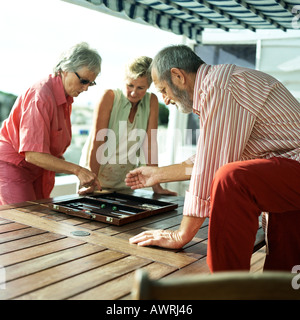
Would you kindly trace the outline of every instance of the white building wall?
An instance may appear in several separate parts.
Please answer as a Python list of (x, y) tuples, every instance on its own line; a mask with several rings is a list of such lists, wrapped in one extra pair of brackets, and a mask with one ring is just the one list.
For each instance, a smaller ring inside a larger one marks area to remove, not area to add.
[(296, 38), (265, 39), (259, 41), (260, 49), (260, 56), (257, 62), (257, 69), (272, 75), (283, 83), (300, 102), (300, 36)]

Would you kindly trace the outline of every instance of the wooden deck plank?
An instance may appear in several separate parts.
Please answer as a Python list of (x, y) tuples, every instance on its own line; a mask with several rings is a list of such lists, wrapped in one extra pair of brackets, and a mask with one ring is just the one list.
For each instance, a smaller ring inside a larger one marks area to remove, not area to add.
[[(150, 261), (142, 258), (131, 256), (129, 256), (122, 259), (108, 263), (100, 267), (99, 266), (92, 269), (83, 271), (72, 277), (70, 277), (35, 291), (18, 298), (21, 299), (65, 299), (94, 287), (100, 284), (121, 276), (139, 268), (146, 264), (150, 263)], [(111, 299), (109, 291), (106, 291), (101, 293), (104, 299)], [(111, 258), (114, 253), (110, 252), (109, 257)]]
[(187, 275), (202, 274), (209, 274), (210, 272), (209, 268), (206, 262), (206, 257), (205, 257), (202, 259), (198, 260), (195, 262), (187, 266), (186, 267), (176, 271), (166, 277), (179, 277)]
[(9, 224), (14, 223), (14, 222), (4, 219), (0, 219), (0, 225), (5, 224)]
[(104, 248), (97, 246), (89, 244), (82, 244), (82, 245), (74, 247), (67, 248), (63, 250), (57, 252), (53, 252), (46, 255), (42, 255), (27, 261), (26, 261), (6, 267), (6, 280), (9, 281), (19, 278), (57, 266), (86, 256), (100, 252), (104, 250)]
[[(83, 292), (70, 298), (70, 300), (113, 300), (122, 299), (126, 296), (126, 299), (131, 299), (131, 292), (135, 273), (135, 269), (134, 271), (116, 278), (110, 281), (105, 283)], [(159, 263), (154, 262), (140, 268), (146, 270), (149, 275), (154, 279), (158, 279), (176, 270), (175, 268), (170, 266)]]
[[(10, 281), (6, 282), (6, 290), (0, 290), (0, 299), (13, 299), (17, 297), (37, 290), (41, 288), (74, 276), (82, 273), (83, 274), (89, 270), (95, 269), (100, 266), (121, 258), (124, 257), (124, 254), (107, 250), (99, 252), (73, 260), (67, 263), (63, 263), (47, 269)], [(6, 275), (9, 280), (11, 270), (6, 270)], [(31, 268), (35, 265), (31, 263)], [(95, 279), (91, 279), (92, 282)]]
[(85, 242), (75, 239), (71, 238), (64, 237), (66, 238), (53, 239), (49, 242), (43, 243), (38, 243), (35, 247), (26, 248), (4, 254), (0, 256), (0, 264), (3, 266), (7, 266), (18, 263), (33, 259), (38, 257), (69, 248), (77, 246)]
[[(22, 204), (20, 208), (12, 206), (2, 207), (0, 211), (0, 266), (5, 267), (5, 290), (0, 290), (0, 299), (69, 299), (73, 300), (92, 299), (126, 300), (131, 299), (130, 291), (132, 287), (135, 271), (140, 268), (146, 269), (152, 279), (179, 277), (186, 275), (209, 273), (206, 258), (208, 231), (208, 218), (204, 223), (193, 239), (180, 250), (174, 250), (152, 247), (141, 247), (129, 244), (128, 239), (142, 231), (152, 229), (177, 229), (181, 223), (183, 203), (183, 197), (172, 198), (179, 205), (178, 209), (153, 216), (121, 226), (115, 226), (103, 223), (70, 216), (56, 212), (45, 206), (51, 199)], [(250, 272), (261, 272), (265, 256), (263, 248), (252, 255)], [(136, 193), (137, 196), (171, 202), (171, 198), (167, 196), (163, 197), (145, 191)], [(263, 244), (263, 233), (260, 228), (257, 236), (256, 249)], [(72, 231), (88, 231), (89, 236), (75, 236)]]
[[(50, 242), (54, 240), (64, 238), (65, 236), (47, 232), (43, 232), (43, 233), (27, 237), (14, 240), (12, 240), (9, 242), (4, 243), (0, 244), (0, 255), (19, 250), (26, 248), (30, 248), (35, 246), (39, 244)], [(0, 258), (1, 260), (1, 255)]]
[(24, 239), (24, 238), (32, 236), (42, 234), (47, 232), (38, 228), (25, 228), (23, 229), (10, 232), (2, 233), (0, 235), (0, 244), (2, 244), (19, 239)]
[[(123, 252), (127, 254), (131, 254), (150, 259), (154, 256), (156, 261), (168, 264), (180, 268), (189, 264), (196, 260), (193, 258), (178, 254), (172, 251), (163, 251), (158, 248), (142, 247), (135, 245), (130, 245), (127, 240), (109, 236), (96, 231), (85, 230), (91, 233), (88, 237), (84, 237), (84, 241), (100, 245), (109, 249)], [(8, 218), (14, 221), (32, 226), (32, 227), (37, 228), (51, 232), (53, 232), (72, 237), (79, 238), (71, 234), (74, 231), (86, 229), (80, 228), (51, 220), (41, 218), (29, 213), (25, 214), (15, 209), (12, 209), (8, 211), (0, 211), (0, 217), (4, 218)]]
[(0, 227), (0, 234), (6, 233), (9, 232), (23, 229), (28, 228), (29, 228), (28, 226), (23, 224), (17, 223), (9, 223), (4, 224), (1, 224)]
[(203, 241), (193, 244), (195, 245), (188, 246), (179, 251), (181, 252), (188, 256), (192, 257), (198, 260), (203, 259), (201, 258), (206, 257), (207, 251), (207, 240), (203, 240)]

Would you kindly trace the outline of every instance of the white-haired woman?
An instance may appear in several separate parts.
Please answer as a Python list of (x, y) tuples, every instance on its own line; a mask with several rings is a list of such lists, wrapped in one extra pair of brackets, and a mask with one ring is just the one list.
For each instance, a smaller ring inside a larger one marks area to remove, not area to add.
[(100, 184), (96, 175), (87, 169), (63, 160), (63, 154), (71, 142), (71, 126), (70, 117), (73, 98), (78, 96), (81, 92), (88, 90), (89, 86), (94, 85), (101, 68), (101, 58), (99, 54), (85, 43), (79, 43), (62, 55), (61, 59), (54, 69), (54, 74), (30, 87), (26, 92), (17, 99), (8, 118), (4, 122), (0, 132), (0, 205), (27, 201), (48, 198), (54, 186), (55, 172), (59, 173), (76, 174), (82, 186), (92, 186), (100, 189)]
[[(88, 168), (99, 177), (102, 189), (116, 190), (128, 188), (124, 181), (127, 173), (131, 170), (142, 164), (146, 164), (150, 166), (157, 166), (157, 138), (156, 138), (158, 122), (158, 100), (155, 94), (147, 92), (152, 82), (150, 67), (152, 59), (144, 55), (133, 60), (126, 66), (125, 73), (125, 86), (124, 90), (119, 89), (113, 90), (110, 89), (105, 91), (98, 105), (95, 109), (93, 128), (88, 140), (85, 145), (81, 157), (80, 164)], [(175, 193), (162, 188), (159, 184), (153, 186), (153, 192), (175, 195)], [(90, 187), (82, 193), (92, 192), (94, 187)]]

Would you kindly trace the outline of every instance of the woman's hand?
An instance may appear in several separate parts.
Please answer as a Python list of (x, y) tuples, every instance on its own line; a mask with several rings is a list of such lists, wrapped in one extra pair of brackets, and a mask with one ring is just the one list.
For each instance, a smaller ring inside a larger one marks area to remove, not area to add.
[(80, 195), (84, 195), (93, 193), (95, 190), (95, 186), (85, 187), (79, 186), (78, 194)]
[(79, 191), (79, 194), (83, 194), (92, 192), (95, 190), (102, 190), (99, 179), (94, 173), (87, 169), (70, 162), (66, 161), (61, 158), (56, 157), (50, 154), (35, 152), (25, 152), (25, 160), (28, 162), (47, 170), (52, 171), (59, 173), (73, 174), (77, 176), (80, 182), (80, 190), (82, 187), (86, 188)]
[(94, 173), (87, 169), (82, 167), (80, 167), (76, 174), (80, 182), (79, 189), (78, 193), (81, 195), (94, 192), (96, 190), (102, 190), (99, 179), (98, 178)]

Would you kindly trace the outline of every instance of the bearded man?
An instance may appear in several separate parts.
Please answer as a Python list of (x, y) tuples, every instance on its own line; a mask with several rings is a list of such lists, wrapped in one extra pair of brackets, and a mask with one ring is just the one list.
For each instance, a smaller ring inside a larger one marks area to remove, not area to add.
[[(157, 168), (151, 167), (143, 167), (133, 170), (127, 175), (126, 182), (133, 189), (150, 186), (156, 183), (190, 179), (189, 189), (186, 193), (182, 221), (178, 230), (152, 230), (144, 232), (131, 238), (129, 242), (144, 246), (153, 245), (169, 248), (180, 248), (192, 240), (206, 218), (209, 218), (209, 225), (207, 263), (211, 271), (249, 270), (251, 257), (258, 227), (258, 219), (262, 212), (266, 214), (268, 242), (268, 253), (264, 266), (265, 270), (291, 270), (293, 266), (300, 264), (300, 119), (300, 104), (284, 85), (271, 76), (259, 71), (240, 67), (231, 64), (215, 65), (207, 65), (187, 46), (180, 45), (167, 47), (158, 53), (152, 63), (152, 76), (155, 86), (162, 94), (166, 104), (173, 103), (183, 112), (195, 112), (199, 117), (200, 132), (195, 157), (180, 164)], [(193, 167), (191, 176), (187, 173)]]

